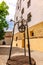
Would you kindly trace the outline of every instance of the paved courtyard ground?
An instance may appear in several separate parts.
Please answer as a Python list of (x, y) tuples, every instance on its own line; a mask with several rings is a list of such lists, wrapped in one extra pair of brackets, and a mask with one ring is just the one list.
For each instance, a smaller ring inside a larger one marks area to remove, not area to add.
[[(7, 60), (9, 55), (9, 49), (11, 48), (7, 47), (0, 47), (0, 65), (6, 65)], [(36, 65), (43, 65), (43, 53), (41, 52), (36, 51), (32, 51), (31, 54), (31, 56), (35, 59), (36, 63)], [(24, 49), (17, 48), (13, 48), (12, 52), (12, 56), (19, 55), (24, 55), (23, 50)], [(27, 54), (28, 56), (28, 53)]]

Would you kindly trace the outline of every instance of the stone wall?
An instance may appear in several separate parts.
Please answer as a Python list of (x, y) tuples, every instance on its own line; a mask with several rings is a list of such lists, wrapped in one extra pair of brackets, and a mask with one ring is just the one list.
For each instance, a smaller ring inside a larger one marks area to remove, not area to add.
[(3, 40), (0, 40), (0, 45), (3, 45), (3, 41), (5, 41), (6, 45), (10, 45), (12, 40), (12, 32), (6, 32)]
[[(40, 23), (35, 25), (29, 28), (29, 37), (31, 50), (43, 51), (43, 22)], [(24, 35), (23, 34), (25, 33), (21, 33), (19, 32), (15, 34), (14, 37), (13, 46), (16, 47), (24, 48)], [(25, 39), (26, 45), (26, 49), (28, 46), (27, 39)], [(16, 39), (17, 36), (17, 41)], [(32, 34), (32, 32), (33, 32), (33, 33)]]
[[(30, 37), (43, 37), (43, 22), (41, 22), (29, 28), (29, 35)], [(32, 36), (32, 32), (31, 34), (32, 31), (34, 35)]]

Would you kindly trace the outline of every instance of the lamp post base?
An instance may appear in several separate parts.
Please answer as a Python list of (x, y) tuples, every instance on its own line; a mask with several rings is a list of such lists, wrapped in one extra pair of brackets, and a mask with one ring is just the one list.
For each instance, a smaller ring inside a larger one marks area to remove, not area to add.
[[(28, 56), (24, 56), (22, 55), (20, 56), (15, 56), (11, 57), (11, 59), (7, 61), (7, 64), (5, 65), (30, 65), (29, 62)], [(32, 65), (36, 65), (36, 63), (34, 59), (32, 57), (31, 60)]]

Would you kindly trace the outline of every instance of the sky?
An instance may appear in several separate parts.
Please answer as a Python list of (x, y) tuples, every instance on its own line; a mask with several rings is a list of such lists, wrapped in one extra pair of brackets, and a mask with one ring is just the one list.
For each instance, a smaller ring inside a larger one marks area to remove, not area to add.
[(8, 31), (12, 31), (13, 29), (13, 27), (14, 23), (9, 21), (11, 20), (9, 19), (13, 19), (14, 21), (14, 18), (16, 7), (17, 0), (0, 0), (0, 4), (2, 1), (5, 1), (8, 6), (9, 6), (9, 11), (8, 9), (9, 13), (9, 14), (6, 18), (7, 21), (9, 25), (9, 27)]

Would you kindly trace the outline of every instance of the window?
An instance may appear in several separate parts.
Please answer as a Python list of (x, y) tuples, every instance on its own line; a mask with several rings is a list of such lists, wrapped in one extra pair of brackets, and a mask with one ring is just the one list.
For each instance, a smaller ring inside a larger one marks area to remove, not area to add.
[(16, 17), (16, 22), (18, 19), (18, 17)]
[(30, 31), (30, 36), (34, 36), (34, 32), (32, 31)]
[(3, 41), (2, 45), (6, 45), (6, 43), (7, 42)]
[(19, 5), (18, 8), (19, 10)]
[(18, 46), (18, 44), (15, 45)]
[(23, 15), (24, 11), (24, 7), (21, 12)]
[(30, 0), (27, 2), (27, 7), (31, 6), (30, 5)]
[(18, 38), (19, 37), (16, 37), (16, 42)]
[(30, 22), (31, 20), (31, 11), (27, 16), (27, 21)]

